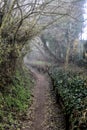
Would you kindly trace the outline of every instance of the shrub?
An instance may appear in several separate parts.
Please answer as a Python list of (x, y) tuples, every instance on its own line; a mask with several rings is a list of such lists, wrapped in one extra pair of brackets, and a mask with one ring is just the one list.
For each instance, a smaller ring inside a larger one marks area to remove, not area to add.
[(31, 93), (30, 88), (31, 84), (31, 80), (29, 76), (29, 73), (25, 71), (25, 73), (22, 69), (21, 71), (18, 70), (14, 76), (13, 78), (12, 76), (12, 82), (13, 83), (9, 84), (9, 88), (7, 91), (7, 89), (3, 92), (4, 93), (0, 92), (0, 130), (8, 130), (6, 129), (14, 130), (12, 129), (16, 130), (21, 127), (21, 120), (20, 120), (25, 114), (31, 102)]
[(79, 74), (69, 70), (65, 71), (64, 69), (54, 68), (52, 68), (49, 73), (52, 79), (54, 84), (54, 88), (57, 94), (58, 93), (59, 93), (63, 101), (65, 111), (68, 116), (69, 114), (69, 121), (71, 125), (71, 126), (70, 130), (86, 130), (87, 126), (87, 78)]

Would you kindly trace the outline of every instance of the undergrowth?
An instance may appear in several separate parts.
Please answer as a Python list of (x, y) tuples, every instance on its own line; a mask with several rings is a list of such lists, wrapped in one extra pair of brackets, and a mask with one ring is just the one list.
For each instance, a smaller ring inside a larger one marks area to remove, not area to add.
[(29, 72), (25, 70), (20, 70), (22, 69), (18, 70), (17, 69), (15, 76), (13, 76), (12, 81), (12, 82), (13, 83), (9, 84), (9, 88), (11, 89), (7, 89), (3, 91), (5, 92), (0, 92), (0, 130), (18, 130), (16, 129), (20, 130), (21, 128), (21, 123), (22, 117), (23, 119), (26, 115), (26, 112), (31, 102), (31, 93), (30, 88), (32, 83), (29, 75)]
[(70, 130), (87, 130), (87, 78), (84, 74), (84, 77), (81, 73), (69, 70), (67, 70), (56, 68), (52, 68), (49, 73), (53, 81), (55, 93), (61, 96), (64, 106), (65, 113), (68, 115), (69, 115)]

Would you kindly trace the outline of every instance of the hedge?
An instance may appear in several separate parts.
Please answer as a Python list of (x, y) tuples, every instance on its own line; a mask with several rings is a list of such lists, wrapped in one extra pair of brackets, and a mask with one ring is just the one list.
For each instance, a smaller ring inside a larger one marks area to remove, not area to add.
[(53, 84), (56, 95), (60, 95), (60, 96), (62, 99), (64, 106), (65, 114), (69, 116), (69, 130), (87, 130), (87, 80), (86, 76), (84, 76), (78, 72), (79, 73), (75, 72), (74, 72), (70, 70), (65, 71), (64, 69), (56, 68), (52, 68), (49, 70), (49, 74), (53, 82)]

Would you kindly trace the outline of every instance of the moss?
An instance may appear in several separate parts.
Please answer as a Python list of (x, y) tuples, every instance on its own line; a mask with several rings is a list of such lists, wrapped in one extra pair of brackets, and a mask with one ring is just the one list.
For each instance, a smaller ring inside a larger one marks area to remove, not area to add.
[(21, 120), (20, 120), (25, 114), (26, 116), (26, 112), (29, 107), (31, 103), (31, 88), (32, 84), (30, 76), (28, 71), (19, 69), (20, 70), (17, 70), (14, 77), (12, 77), (12, 82), (13, 83), (9, 84), (9, 89), (5, 89), (7, 90), (3, 92), (5, 93), (0, 93), (0, 130), (5, 130), (7, 129), (14, 130), (12, 129), (16, 130), (21, 127)]

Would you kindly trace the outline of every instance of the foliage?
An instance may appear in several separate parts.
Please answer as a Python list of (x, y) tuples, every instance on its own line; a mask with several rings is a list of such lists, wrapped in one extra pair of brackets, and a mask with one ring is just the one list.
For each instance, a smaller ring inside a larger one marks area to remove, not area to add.
[(3, 92), (5, 93), (0, 92), (0, 130), (4, 130), (7, 129), (14, 130), (12, 129), (16, 130), (21, 127), (21, 120), (26, 114), (27, 109), (29, 106), (31, 102), (31, 91), (30, 93), (31, 80), (29, 76), (29, 73), (25, 71), (25, 73), (22, 69), (21, 71), (17, 70), (15, 75), (12, 80), (13, 80), (13, 83), (9, 85), (10, 89), (9, 88), (7, 93), (7, 89)]
[(69, 129), (74, 130), (86, 130), (87, 126), (87, 78), (84, 76), (80, 75), (80, 73), (76, 73), (72, 71), (69, 70), (65, 71), (64, 69), (54, 68), (51, 70), (50, 71), (50, 75), (53, 81), (56, 94), (57, 93), (59, 93), (63, 101), (64, 105), (64, 107), (67, 115), (68, 114), (70, 116), (69, 120), (71, 124), (71, 128)]

